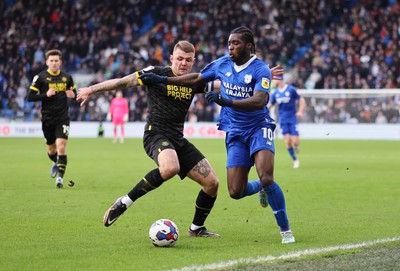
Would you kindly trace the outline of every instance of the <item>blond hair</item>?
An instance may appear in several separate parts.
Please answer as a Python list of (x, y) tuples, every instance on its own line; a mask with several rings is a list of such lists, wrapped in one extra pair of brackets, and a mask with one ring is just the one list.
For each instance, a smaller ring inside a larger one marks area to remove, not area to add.
[(177, 49), (179, 49), (186, 53), (190, 53), (195, 52), (195, 48), (193, 44), (185, 40), (180, 40), (182, 41), (177, 42), (173, 49), (174, 53)]

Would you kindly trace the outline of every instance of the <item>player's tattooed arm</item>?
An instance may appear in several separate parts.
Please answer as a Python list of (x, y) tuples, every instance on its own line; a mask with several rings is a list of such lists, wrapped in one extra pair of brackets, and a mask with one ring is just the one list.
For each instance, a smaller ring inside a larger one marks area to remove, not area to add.
[(132, 73), (132, 74), (126, 76), (122, 78), (112, 79), (87, 87), (78, 90), (77, 101), (81, 102), (81, 106), (85, 104), (88, 100), (90, 96), (96, 93), (101, 92), (110, 91), (118, 89), (127, 88), (132, 87), (139, 86), (139, 84), (136, 73)]
[(108, 91), (117, 89), (126, 88), (137, 86), (139, 86), (139, 85), (136, 74), (132, 73), (122, 78), (106, 80), (106, 81), (90, 86), (91, 92), (91, 94), (98, 93), (96, 92)]

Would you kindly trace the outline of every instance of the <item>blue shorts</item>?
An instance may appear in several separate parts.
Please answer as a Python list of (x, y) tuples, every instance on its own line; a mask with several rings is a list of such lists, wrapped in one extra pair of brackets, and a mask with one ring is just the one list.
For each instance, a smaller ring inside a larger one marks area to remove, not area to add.
[(295, 136), (298, 136), (299, 134), (297, 127), (298, 124), (296, 123), (280, 123), (280, 127), (283, 135), (288, 134)]
[(268, 124), (264, 127), (256, 128), (250, 131), (238, 132), (228, 132), (226, 135), (226, 139), (225, 141), (227, 153), (227, 161), (226, 168), (237, 167), (252, 167), (254, 163), (253, 157), (255, 153), (261, 150), (268, 150), (275, 154), (274, 141), (274, 136), (275, 124)]

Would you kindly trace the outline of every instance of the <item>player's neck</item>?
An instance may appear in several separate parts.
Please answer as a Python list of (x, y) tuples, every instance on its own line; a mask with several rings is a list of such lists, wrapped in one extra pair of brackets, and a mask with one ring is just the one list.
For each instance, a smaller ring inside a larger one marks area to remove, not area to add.
[(241, 59), (234, 63), (238, 66), (241, 66), (247, 63), (253, 56), (254, 55), (249, 55)]

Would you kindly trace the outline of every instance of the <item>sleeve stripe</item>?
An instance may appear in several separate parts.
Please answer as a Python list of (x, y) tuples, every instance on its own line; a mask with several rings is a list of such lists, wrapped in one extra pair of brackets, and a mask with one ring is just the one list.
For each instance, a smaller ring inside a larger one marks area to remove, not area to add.
[(213, 81), (209, 81), (207, 84), (207, 92), (212, 91), (214, 91), (214, 86)]
[(37, 91), (38, 93), (39, 89), (33, 86), (30, 86), (30, 89), (34, 91)]
[(136, 71), (135, 74), (140, 85), (141, 86), (143, 86), (144, 85), (142, 81), (139, 77), (140, 76), (138, 71)]

